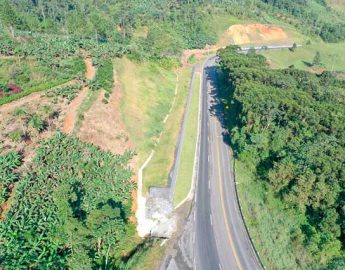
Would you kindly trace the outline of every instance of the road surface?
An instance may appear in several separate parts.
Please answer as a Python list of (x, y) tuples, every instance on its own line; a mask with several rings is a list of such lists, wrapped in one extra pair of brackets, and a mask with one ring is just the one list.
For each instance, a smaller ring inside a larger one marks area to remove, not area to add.
[[(279, 45), (264, 45), (258, 46), (244, 47), (240, 47), (240, 52), (246, 52), (253, 48), (257, 51), (273, 50), (282, 49), (292, 49), (294, 45), (292, 44), (283, 44)], [(300, 44), (296, 44), (296, 48), (302, 47), (302, 45)]]
[(230, 269), (249, 270), (262, 269), (247, 232), (242, 218), (237, 199), (235, 187), (234, 176), (232, 169), (230, 152), (221, 123), (221, 109), (217, 101), (215, 57), (206, 60), (203, 72), (201, 128), (200, 141), (198, 175), (193, 216), (194, 222), (194, 268), (204, 270), (221, 269), (225, 270)]

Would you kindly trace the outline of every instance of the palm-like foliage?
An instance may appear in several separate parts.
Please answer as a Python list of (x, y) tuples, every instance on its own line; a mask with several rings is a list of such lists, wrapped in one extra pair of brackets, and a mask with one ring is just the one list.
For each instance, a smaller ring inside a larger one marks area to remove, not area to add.
[(7, 198), (8, 200), (9, 193), (11, 190), (13, 184), (17, 181), (18, 181), (19, 177), (18, 173), (15, 172), (15, 169), (19, 167), (21, 163), (21, 158), (19, 153), (15, 152), (8, 152), (10, 153), (0, 155), (0, 204), (2, 204)]
[[(60, 269), (65, 267), (67, 263), (74, 264), (78, 261), (87, 265), (86, 261), (82, 261), (74, 251), (87, 255), (94, 266), (108, 264), (120, 256), (120, 246), (127, 245), (126, 238), (134, 232), (128, 224), (128, 217), (130, 209), (131, 193), (135, 184), (130, 180), (132, 173), (127, 164), (133, 153), (128, 152), (121, 156), (101, 151), (94, 146), (83, 143), (77, 139), (58, 133), (53, 138), (44, 142), (38, 150), (31, 169), (26, 175), (22, 175), (15, 192), (15, 202), (0, 225), (0, 236), (2, 247), (0, 256), (5, 269)], [(0, 159), (0, 166), (8, 168), (15, 168), (19, 161), (11, 154), (5, 158)]]

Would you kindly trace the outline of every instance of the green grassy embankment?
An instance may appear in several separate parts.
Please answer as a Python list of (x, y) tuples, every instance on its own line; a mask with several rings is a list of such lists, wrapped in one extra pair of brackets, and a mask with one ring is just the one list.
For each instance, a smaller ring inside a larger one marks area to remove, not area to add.
[[(273, 68), (286, 68), (292, 65), (296, 68), (312, 71), (314, 70), (317, 71), (321, 69), (326, 69), (332, 71), (336, 71), (345, 72), (345, 55), (344, 53), (345, 43), (326, 43), (319, 41), (311, 41), (311, 44), (298, 48), (293, 52), (287, 49), (267, 51), (262, 54), (268, 59), (268, 60)], [(320, 53), (321, 59), (321, 66), (312, 66), (313, 59), (317, 51), (321, 52)]]
[(182, 152), (175, 190), (174, 197), (174, 206), (178, 205), (188, 194), (191, 186), (192, 181), (194, 164), (196, 144), (198, 133), (198, 117), (199, 107), (200, 85), (201, 76), (200, 73), (196, 73), (193, 87), (192, 92), (191, 102), (186, 122), (186, 128), (185, 135), (182, 148)]
[[(191, 71), (190, 67), (184, 67), (177, 70), (174, 68), (164, 68), (156, 63), (148, 61), (137, 63), (136, 63), (125, 58), (116, 60), (116, 65), (118, 77), (121, 83), (121, 100), (120, 104), (121, 116), (128, 131), (138, 156), (139, 165), (140, 167), (150, 154), (151, 150), (155, 149), (155, 153), (152, 159), (143, 174), (143, 192), (146, 193), (150, 186), (162, 186), (166, 185), (170, 168), (173, 162), (175, 146), (181, 122), (188, 89), (188, 85)], [(169, 112), (174, 99), (176, 84), (178, 84), (178, 89), (174, 105), (165, 124), (164, 119)], [(158, 137), (162, 134), (158, 143)], [(178, 73), (178, 82), (177, 77), (176, 73)]]

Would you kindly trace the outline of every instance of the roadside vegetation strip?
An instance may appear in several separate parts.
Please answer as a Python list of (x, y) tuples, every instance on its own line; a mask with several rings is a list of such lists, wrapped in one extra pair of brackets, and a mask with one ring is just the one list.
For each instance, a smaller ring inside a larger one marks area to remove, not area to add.
[[(299, 247), (293, 245), (290, 237), (291, 231), (298, 230), (299, 226), (304, 220), (303, 216), (290, 209), (286, 208), (272, 193), (267, 191), (260, 182), (256, 180), (255, 174), (251, 168), (243, 162), (235, 160), (235, 169), (238, 195), (242, 213), (253, 243), (266, 270), (267, 269), (310, 269), (307, 267), (314, 259), (306, 252), (300, 249), (300, 254), (303, 258), (303, 261), (296, 257), (294, 249)], [(298, 267), (297, 261), (301, 261)]]
[(199, 99), (200, 93), (200, 85), (201, 77), (200, 73), (195, 73), (194, 83), (192, 87), (192, 93), (191, 102), (188, 113), (187, 118), (185, 134), (184, 139), (182, 143), (182, 151), (180, 163), (179, 168), (177, 174), (177, 180), (175, 188), (173, 202), (175, 207), (183, 200), (187, 197), (191, 187), (193, 175), (195, 152), (197, 144), (198, 130)]
[(175, 146), (183, 113), (191, 71), (190, 67), (174, 68), (165, 68), (152, 61), (135, 62), (125, 58), (116, 60), (116, 69), (121, 86), (122, 95), (120, 104), (121, 116), (126, 128), (138, 154), (138, 164), (143, 164), (154, 148), (155, 152), (154, 156), (143, 172), (143, 186), (142, 191), (144, 196), (150, 186), (166, 186), (170, 168), (173, 163)]

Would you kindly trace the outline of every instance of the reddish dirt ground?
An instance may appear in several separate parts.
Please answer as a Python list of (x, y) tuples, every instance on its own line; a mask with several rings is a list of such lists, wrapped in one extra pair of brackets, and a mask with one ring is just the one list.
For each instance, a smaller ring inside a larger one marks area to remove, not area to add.
[(244, 44), (261, 43), (268, 42), (277, 41), (281, 42), (288, 39), (289, 37), (288, 35), (281, 27), (256, 23), (254, 24), (241, 25), (243, 24), (232, 25), (225, 34), (229, 38), (231, 43), (239, 45)]
[[(5, 216), (8, 210), (9, 209), (10, 209), (13, 203), (12, 204), (12, 200), (15, 196), (14, 193), (11, 193), (9, 197), (6, 202), (1, 205), (0, 208), (0, 220), (2, 220)], [(14, 188), (13, 186), (12, 191)]]
[(84, 99), (86, 95), (88, 90), (87, 87), (83, 87), (83, 88), (78, 95), (70, 104), (68, 108), (68, 111), (64, 120), (62, 131), (67, 134), (68, 134), (72, 133), (76, 121), (77, 111), (79, 107)]
[(240, 24), (232, 25), (222, 36), (217, 44), (213, 45), (208, 45), (203, 49), (199, 49), (185, 50), (182, 56), (181, 61), (184, 65), (188, 63), (188, 59), (193, 55), (198, 59), (202, 58), (205, 54), (214, 54), (218, 50), (227, 46), (231, 44), (237, 45), (252, 44), (279, 44), (293, 41), (293, 35), (285, 32), (283, 29), (277, 26), (267, 25), (256, 23), (254, 24)]

